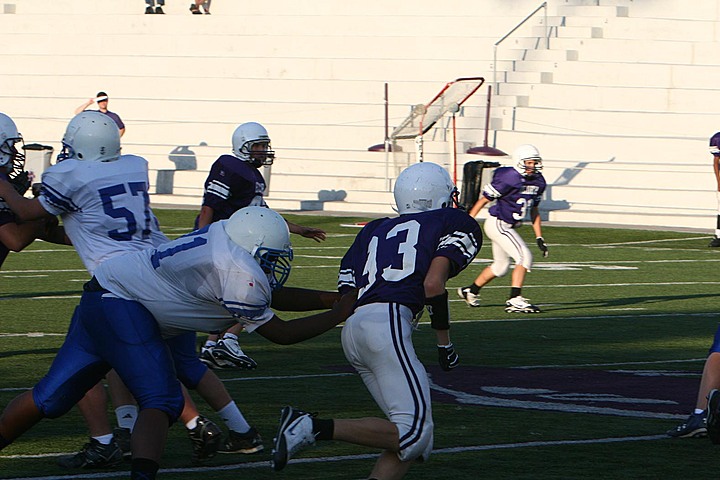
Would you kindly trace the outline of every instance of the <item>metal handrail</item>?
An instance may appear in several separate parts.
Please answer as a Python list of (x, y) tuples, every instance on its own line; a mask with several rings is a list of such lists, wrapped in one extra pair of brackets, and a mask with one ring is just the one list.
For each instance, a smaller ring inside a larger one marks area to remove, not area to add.
[(497, 72), (497, 51), (498, 45), (506, 39), (533, 16), (541, 9), (544, 9), (544, 21), (546, 32), (545, 31), (546, 49), (549, 49), (549, 29), (547, 21), (547, 2), (544, 2), (534, 10), (506, 34), (494, 44), (494, 49), (493, 54), (494, 58), (493, 71), (493, 82), (495, 86), (496, 93), (498, 91)]

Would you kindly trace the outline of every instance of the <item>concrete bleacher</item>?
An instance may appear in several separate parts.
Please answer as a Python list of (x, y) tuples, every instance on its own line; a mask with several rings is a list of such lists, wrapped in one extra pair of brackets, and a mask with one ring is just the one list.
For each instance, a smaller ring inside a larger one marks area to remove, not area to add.
[[(268, 4), (227, 1), (214, 2), (213, 15), (191, 16), (185, 3), (168, 2), (165, 16), (145, 15), (140, 1), (5, 0), (0, 18), (0, 37), (6, 47), (0, 54), (0, 109), (16, 120), (27, 141), (59, 147), (59, 140), (75, 107), (101, 89), (111, 94), (110, 109), (119, 113), (127, 125), (123, 150), (149, 159), (151, 184), (171, 173), (173, 194), (153, 194), (153, 203), (199, 207), (203, 181), (213, 160), (230, 149), (230, 137), (237, 124), (251, 120), (263, 123), (270, 132), (278, 158), (270, 176), (269, 205), (280, 209), (392, 214), (392, 181), (402, 167), (416, 160), (412, 141), (401, 142), (403, 152), (367, 152), (384, 138), (384, 83), (389, 85), (389, 128), (399, 125), (415, 104), (428, 102), (449, 80), (480, 75), (496, 87), (492, 101), (489, 142), (510, 153), (519, 143), (535, 143), (543, 153), (550, 188), (542, 209), (549, 220), (713, 229), (716, 186), (706, 145), (709, 136), (720, 129), (720, 114), (715, 111), (714, 93), (720, 77), (720, 0), (698, 0), (691, 5), (677, 0), (554, 0), (494, 50), (493, 45), (541, 3), (536, 0), (466, 2), (417, 0), (342, 2), (334, 0), (276, 0)], [(453, 157), (451, 122), (446, 116), (425, 137), (425, 159), (443, 164), (462, 183), (463, 163), (491, 158), (465, 154), (466, 149), (483, 143), (486, 108), (486, 87), (481, 88), (456, 116), (457, 166)], [(171, 158), (179, 150), (190, 151), (198, 170), (177, 170)]]

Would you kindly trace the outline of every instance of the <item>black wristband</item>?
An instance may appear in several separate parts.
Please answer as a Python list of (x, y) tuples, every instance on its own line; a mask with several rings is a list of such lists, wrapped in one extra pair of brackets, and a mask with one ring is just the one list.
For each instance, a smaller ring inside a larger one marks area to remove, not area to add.
[(431, 328), (438, 330), (447, 330), (450, 328), (449, 319), (448, 293), (446, 289), (443, 294), (426, 299), (426, 303), (431, 322)]

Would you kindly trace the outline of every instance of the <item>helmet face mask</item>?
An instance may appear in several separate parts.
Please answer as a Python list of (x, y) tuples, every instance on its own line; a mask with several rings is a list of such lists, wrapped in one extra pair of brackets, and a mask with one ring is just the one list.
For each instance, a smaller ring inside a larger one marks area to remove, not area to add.
[(15, 123), (10, 117), (0, 112), (0, 170), (9, 175), (11, 178), (22, 172), (24, 168), (25, 155), (18, 150), (16, 144), (24, 144), (22, 136), (18, 131)]
[(270, 286), (274, 290), (281, 288), (288, 278), (291, 270), (291, 263), (293, 256), (288, 227), (284, 219), (274, 211), (264, 207), (253, 206), (240, 209), (233, 214), (224, 224), (225, 231), (232, 241), (252, 255), (267, 276)]
[(120, 155), (121, 150), (119, 129), (113, 120), (105, 114), (93, 111), (85, 111), (75, 116), (68, 125), (62, 141), (63, 148), (57, 158), (58, 162), (68, 159), (73, 159), (84, 161), (104, 162), (116, 160)]
[(261, 125), (255, 122), (246, 122), (237, 127), (232, 137), (232, 141), (233, 155), (241, 160), (249, 163), (256, 168), (263, 166), (272, 165), (275, 158), (275, 152), (271, 149), (270, 140), (267, 130)]
[(524, 144), (519, 146), (514, 152), (512, 157), (514, 162), (513, 168), (523, 176), (530, 176), (540, 174), (543, 168), (542, 159), (536, 147), (528, 144)]
[(457, 202), (457, 190), (446, 170), (438, 165), (430, 162), (423, 162), (412, 165), (401, 172), (396, 181), (393, 191), (398, 213), (402, 215), (451, 207)]

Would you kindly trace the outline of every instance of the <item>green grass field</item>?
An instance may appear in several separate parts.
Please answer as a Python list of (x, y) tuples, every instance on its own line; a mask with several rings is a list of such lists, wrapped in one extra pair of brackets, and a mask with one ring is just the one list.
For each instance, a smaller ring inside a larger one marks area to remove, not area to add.
[[(427, 463), (413, 466), (407, 478), (429, 480), (458, 478), (517, 479), (624, 479), (717, 478), (717, 448), (707, 439), (672, 440), (662, 435), (686, 416), (693, 406), (703, 362), (717, 326), (720, 301), (717, 273), (720, 251), (706, 247), (710, 236), (685, 232), (557, 227), (548, 224), (543, 231), (551, 249), (549, 258), (537, 258), (534, 270), (528, 275), (523, 293), (544, 310), (538, 315), (510, 315), (502, 310), (509, 291), (509, 277), (500, 278), (481, 291), (482, 308), (469, 309), (454, 291), (470, 282), (491, 259), (490, 244), (486, 244), (471, 267), (449, 282), (453, 338), (461, 358), (461, 366), (447, 374), (437, 368), (434, 333), (425, 322), (414, 335), (416, 350), (428, 368), (434, 386), (435, 452)], [(190, 464), (190, 444), (183, 426), (173, 425), (160, 474), (166, 479), (363, 479), (370, 473), (376, 450), (335, 442), (325, 442), (300, 454), (284, 471), (275, 474), (269, 467), (270, 447), (282, 405), (290, 404), (331, 418), (381, 415), (359, 378), (349, 370), (341, 349), (339, 328), (295, 347), (274, 345), (257, 335), (241, 335), (241, 345), (260, 365), (254, 372), (220, 370), (219, 374), (250, 423), (262, 433), (267, 450), (255, 455), (219, 455), (199, 467)], [(73, 249), (37, 242), (24, 252), (10, 256), (0, 272), (0, 407), (44, 375), (62, 341), (87, 274)], [(87, 431), (76, 409), (58, 420), (45, 420), (0, 454), (0, 478), (125, 478), (130, 464), (104, 471), (68, 471), (55, 466), (55, 456), (77, 450), (87, 439)], [(292, 222), (325, 228), (330, 237), (322, 244), (294, 236), (295, 262), (288, 285), (334, 289), (339, 261), (359, 228), (340, 226), (368, 219), (287, 215)], [(176, 210), (157, 210), (163, 228), (171, 237), (187, 232), (195, 212)], [(197, 397), (199, 409), (221, 425), (219, 418)], [(531, 240), (532, 230), (525, 226), (521, 232)]]

